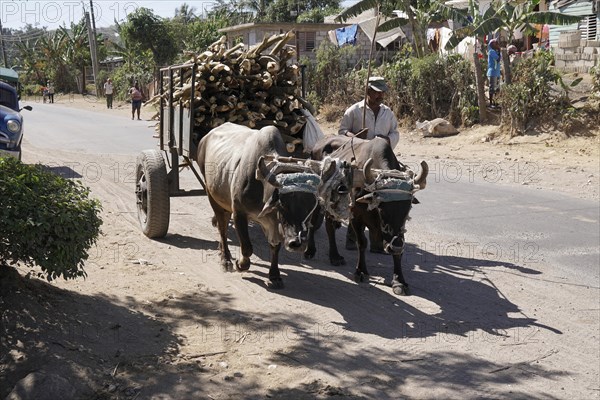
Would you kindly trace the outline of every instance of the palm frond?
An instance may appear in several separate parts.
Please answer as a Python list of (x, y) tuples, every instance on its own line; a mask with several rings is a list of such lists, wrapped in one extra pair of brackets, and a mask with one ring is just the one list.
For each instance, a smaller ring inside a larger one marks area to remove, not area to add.
[(405, 25), (408, 24), (409, 20), (405, 18), (396, 17), (388, 20), (380, 24), (377, 30), (379, 32), (385, 32), (396, 28), (400, 28)]
[(473, 34), (477, 36), (482, 36), (494, 32), (499, 29), (505, 26), (503, 20), (498, 17), (494, 16), (494, 17), (487, 19), (483, 21), (473, 30)]
[(470, 22), (468, 18), (470, 14), (466, 10), (462, 10), (449, 6), (439, 0), (433, 7), (435, 11), (439, 12), (441, 16), (445, 19), (450, 20), (457, 21), (463, 24), (469, 24)]
[(535, 12), (528, 15), (524, 16), (523, 20), (524, 22), (541, 24), (558, 25), (567, 25), (577, 23), (581, 20), (582, 16), (576, 16), (553, 12), (543, 11), (545, 12)]
[(451, 50), (455, 48), (465, 37), (473, 36), (474, 27), (471, 25), (468, 26), (454, 30), (445, 47), (446, 50)]
[(380, 0), (363, 0), (346, 9), (339, 15), (335, 19), (336, 22), (344, 22), (349, 19), (357, 16), (366, 11), (371, 9), (378, 8), (382, 5)]
[(493, 3), (484, 13), (482, 16), (482, 20), (486, 20), (491, 18), (498, 13), (498, 10), (494, 7)]

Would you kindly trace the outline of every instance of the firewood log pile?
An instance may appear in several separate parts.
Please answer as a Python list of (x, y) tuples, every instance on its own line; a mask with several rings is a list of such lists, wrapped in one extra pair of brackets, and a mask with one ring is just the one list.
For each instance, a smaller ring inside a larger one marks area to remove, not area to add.
[[(192, 68), (181, 70), (173, 79), (173, 101), (182, 103), (188, 109), (193, 95), (194, 119), (194, 131), (202, 135), (226, 122), (236, 123), (257, 129), (269, 125), (277, 126), (282, 133), (286, 142), (296, 144), (301, 142), (301, 131), (306, 122), (306, 116), (302, 113), (303, 109), (312, 110), (312, 106), (301, 98), (301, 75), (299, 65), (291, 63), (296, 54), (294, 46), (285, 46), (295, 37), (292, 32), (267, 37), (260, 43), (245, 51), (244, 43), (239, 43), (228, 50), (225, 35), (201, 54), (193, 54), (188, 63), (195, 63), (197, 67), (193, 89), (191, 81)], [(168, 104), (167, 88), (163, 88), (163, 94), (149, 100), (148, 104)]]

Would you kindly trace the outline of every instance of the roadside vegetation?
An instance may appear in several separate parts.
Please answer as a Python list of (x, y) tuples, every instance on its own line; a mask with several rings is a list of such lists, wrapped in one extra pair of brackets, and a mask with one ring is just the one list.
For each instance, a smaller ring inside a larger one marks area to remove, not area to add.
[(88, 252), (98, 239), (102, 222), (100, 216), (101, 204), (90, 196), (89, 190), (77, 181), (65, 179), (41, 166), (24, 164), (12, 157), (0, 156), (0, 276), (7, 272), (8, 265), (20, 263), (31, 267), (39, 266), (41, 270), (38, 275), (50, 281), (59, 278), (70, 279), (85, 276), (84, 263), (88, 258)]
[[(116, 100), (125, 100), (128, 89), (136, 79), (143, 87), (152, 83), (159, 68), (187, 61), (191, 54), (202, 52), (220, 37), (218, 29), (248, 22), (323, 22), (325, 15), (339, 15), (337, 21), (344, 21), (376, 6), (389, 19), (380, 26), (381, 32), (400, 26), (409, 26), (414, 33), (414, 42), (405, 45), (393, 58), (374, 64), (371, 73), (387, 77), (392, 89), (386, 100), (401, 119), (409, 123), (442, 117), (456, 126), (470, 126), (481, 121), (475, 76), (472, 60), (432, 52), (426, 44), (425, 31), (429, 24), (451, 19), (465, 26), (455, 30), (446, 49), (452, 49), (463, 37), (476, 36), (481, 42), (486, 33), (503, 31), (509, 41), (517, 30), (535, 35), (535, 24), (564, 24), (573, 22), (573, 17), (549, 12), (535, 12), (540, 0), (529, 0), (517, 3), (496, 1), (481, 15), (477, 1), (470, 1), (466, 11), (449, 7), (442, 1), (380, 1), (364, 0), (343, 11), (339, 0), (312, 0), (300, 4), (293, 0), (259, 1), (237, 0), (231, 1), (219, 0), (211, 10), (199, 10), (185, 3), (174, 9), (173, 18), (163, 18), (154, 14), (151, 9), (141, 7), (110, 28), (101, 30), (96, 40), (100, 60), (120, 60), (117, 67), (99, 72), (98, 83), (110, 76), (113, 80)], [(57, 93), (96, 93), (97, 89), (85, 83), (85, 75), (91, 73), (88, 33), (83, 20), (76, 24), (53, 31), (27, 26), (22, 31), (6, 30), (9, 63), (20, 68), (23, 79), (25, 95), (39, 95), (46, 81), (53, 81)], [(512, 135), (522, 134), (538, 125), (541, 119), (547, 125), (551, 122), (558, 129), (583, 129), (599, 106), (576, 109), (571, 106), (569, 96), (573, 79), (567, 84), (553, 66), (553, 53), (547, 50), (514, 66), (512, 83), (503, 87), (500, 99), (502, 111), (499, 123)], [(369, 59), (354, 61), (357, 49), (352, 46), (339, 47), (323, 42), (316, 50), (314, 59), (303, 58), (299, 62), (306, 66), (307, 98), (328, 121), (338, 120), (346, 106), (362, 97)], [(550, 112), (557, 116), (552, 122), (540, 117)], [(484, 49), (481, 68), (485, 76), (486, 58)], [(399, 18), (392, 10), (401, 10), (405, 17)], [(467, 21), (469, 15), (475, 15), (474, 19)]]

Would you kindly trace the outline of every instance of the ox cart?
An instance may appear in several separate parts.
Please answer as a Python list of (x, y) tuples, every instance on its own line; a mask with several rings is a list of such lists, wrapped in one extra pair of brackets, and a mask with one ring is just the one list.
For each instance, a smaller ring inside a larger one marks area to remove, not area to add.
[(193, 87), (197, 67), (195, 63), (175, 66), (166, 67), (160, 70), (160, 97), (158, 133), (159, 139), (158, 149), (145, 150), (138, 156), (136, 164), (136, 185), (135, 189), (139, 223), (143, 232), (148, 238), (157, 238), (164, 237), (168, 230), (170, 215), (170, 197), (199, 196), (205, 194), (204, 189), (197, 189), (185, 190), (180, 187), (180, 169), (188, 166), (203, 187), (202, 179), (192, 162), (195, 157), (198, 142), (205, 133), (194, 129), (193, 107), (184, 107), (182, 98), (174, 100), (174, 92), (182, 89), (183, 81), (176, 82), (175, 77), (190, 73)]
[[(138, 156), (136, 164), (136, 185), (135, 189), (138, 217), (142, 231), (148, 238), (160, 238), (165, 236), (168, 230), (170, 215), (170, 197), (199, 196), (206, 194), (202, 177), (194, 166), (198, 145), (201, 139), (213, 128), (205, 124), (198, 124), (199, 120), (206, 122), (202, 115), (198, 117), (198, 103), (207, 103), (206, 99), (198, 99), (198, 93), (191, 96), (182, 96), (182, 93), (194, 92), (195, 88), (204, 84), (200, 79), (202, 65), (196, 62), (190, 62), (184, 64), (166, 67), (160, 70), (159, 85), (160, 89), (153, 102), (158, 106), (159, 111), (158, 136), (159, 140), (158, 149), (145, 150)], [(285, 162), (299, 163), (299, 158), (304, 158), (301, 135), (304, 129), (294, 131), (295, 137), (283, 134), (287, 139), (288, 158)], [(189, 168), (203, 188), (185, 190), (180, 187), (180, 172), (185, 168)], [(257, 128), (269, 124), (283, 124), (284, 121), (266, 119), (246, 122)], [(301, 123), (303, 127), (306, 120), (295, 117), (296, 124)], [(277, 110), (274, 116), (282, 112)]]
[[(294, 47), (286, 44), (295, 38), (292, 32), (267, 37), (260, 43), (246, 50), (242, 42), (228, 49), (225, 35), (201, 54), (194, 54), (190, 60), (183, 64), (160, 69), (159, 93), (147, 102), (159, 108), (159, 121), (158, 125), (159, 149), (142, 151), (137, 160), (136, 173), (136, 195), (139, 221), (144, 234), (151, 238), (163, 237), (168, 231), (171, 197), (204, 195), (204, 183), (193, 164), (201, 138), (213, 129), (227, 122), (244, 125), (249, 128), (258, 129), (267, 126), (276, 126), (280, 130), (290, 155), (302, 155), (303, 134), (307, 119), (313, 118), (307, 115), (312, 106), (302, 98), (300, 87), (304, 80), (301, 74), (301, 67), (293, 62), (295, 55)], [(180, 187), (180, 169), (189, 167), (200, 183), (203, 189), (185, 190)]]

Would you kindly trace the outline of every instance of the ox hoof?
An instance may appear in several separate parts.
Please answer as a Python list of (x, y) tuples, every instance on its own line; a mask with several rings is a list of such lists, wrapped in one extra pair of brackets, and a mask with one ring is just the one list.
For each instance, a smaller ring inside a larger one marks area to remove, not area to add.
[(309, 249), (304, 252), (304, 258), (308, 260), (313, 259), (316, 253), (316, 250), (312, 249)]
[(245, 271), (249, 269), (251, 264), (249, 259), (246, 258), (241, 260), (236, 260), (236, 267), (238, 271)]
[(283, 280), (280, 278), (270, 278), (268, 282), (267, 283), (267, 287), (271, 289), (276, 289), (276, 290), (285, 288), (284, 287)]
[(355, 282), (358, 283), (364, 282), (368, 282), (370, 277), (369, 274), (359, 272), (355, 272), (354, 274)]
[(221, 265), (222, 267), (223, 272), (233, 272), (233, 264), (231, 260), (226, 260), (228, 261), (222, 261)]
[(341, 266), (346, 264), (344, 257), (340, 256), (336, 257), (330, 257), (330, 264), (333, 266)]
[(394, 294), (401, 296), (406, 296), (409, 294), (408, 291), (408, 285), (399, 283), (395, 284), (392, 287)]

